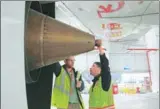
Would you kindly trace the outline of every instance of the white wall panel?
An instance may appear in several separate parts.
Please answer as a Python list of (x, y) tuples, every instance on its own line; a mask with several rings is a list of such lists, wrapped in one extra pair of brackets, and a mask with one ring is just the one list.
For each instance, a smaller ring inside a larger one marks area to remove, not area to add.
[(123, 54), (112, 54), (108, 55), (110, 56), (110, 64), (111, 70), (113, 73), (116, 72), (114, 73), (119, 72), (119, 73), (128, 72), (124, 70), (124, 67), (127, 66), (131, 69), (127, 71), (130, 72), (140, 72), (144, 73), (142, 72), (147, 72), (148, 69), (146, 68), (148, 68), (146, 58), (147, 60), (146, 55), (147, 54), (125, 54), (121, 53)]
[(27, 104), (26, 91), (25, 80), (24, 51), (24, 27), (25, 5), (25, 1), (2, 1), (1, 4), (1, 23), (2, 21), (1, 28), (1, 40), (2, 38), (1, 45), (1, 53), (2, 51), (1, 58), (1, 69), (1, 101), (1, 109), (28, 109)]

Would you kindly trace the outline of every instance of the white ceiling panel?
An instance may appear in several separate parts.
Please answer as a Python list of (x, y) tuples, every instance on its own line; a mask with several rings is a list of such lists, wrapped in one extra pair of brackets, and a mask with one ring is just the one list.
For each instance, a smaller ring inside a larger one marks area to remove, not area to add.
[[(61, 15), (58, 15), (62, 22), (64, 19), (66, 23), (71, 23), (69, 24), (85, 31), (92, 33), (98, 38), (102, 38), (104, 39), (106, 38), (105, 34), (106, 30), (102, 28), (102, 24), (117, 23), (121, 24), (122, 30), (121, 29), (123, 38), (122, 36), (121, 42), (114, 42), (119, 44), (111, 44), (111, 52), (126, 52), (127, 47), (133, 46), (146, 47), (144, 39), (140, 41), (139, 39), (146, 34), (154, 24), (157, 28), (159, 25), (159, 2), (157, 1), (152, 1), (142, 0), (142, 2), (138, 1), (124, 1), (124, 6), (118, 11), (110, 13), (105, 13), (105, 17), (109, 17), (107, 18), (99, 18), (97, 12), (98, 9), (100, 5), (106, 7), (110, 4), (112, 5), (112, 9), (114, 9), (118, 6), (117, 1), (67, 1), (57, 2), (57, 8), (61, 10)], [(142, 17), (142, 14), (150, 14), (148, 15), (143, 15)], [(66, 15), (64, 17), (62, 13)], [(68, 18), (69, 19), (71, 20), (69, 22)]]
[[(123, 7), (118, 11), (110, 13), (106, 13), (102, 16), (108, 18), (99, 18), (97, 11), (98, 10), (100, 5), (106, 7), (110, 4), (112, 5), (112, 9), (114, 9), (118, 6), (117, 1), (68, 1), (56, 2), (56, 19), (82, 30), (94, 34), (96, 38), (102, 38), (103, 40), (103, 45), (106, 49), (109, 45), (109, 49), (105, 52), (109, 52), (109, 57), (111, 61), (110, 63), (112, 72), (125, 72), (124, 69), (125, 66), (129, 66), (131, 69), (130, 73), (131, 72), (147, 72), (146, 52), (144, 51), (131, 51), (126, 49), (131, 48), (146, 48), (146, 41), (144, 37), (147, 32), (152, 28), (156, 28), (156, 35), (159, 36), (159, 2), (157, 1), (151, 1), (143, 0), (139, 1), (124, 1), (125, 3)], [(84, 71), (89, 68), (92, 64), (94, 62), (99, 60), (98, 52), (97, 51), (93, 51), (91, 52), (82, 54), (76, 57), (76, 62), (75, 67), (79, 69), (77, 70)], [(123, 37), (119, 41), (117, 40), (114, 42), (109, 42), (109, 44), (108, 45), (107, 39), (105, 35), (106, 30), (102, 28), (102, 24), (108, 24), (110, 23), (118, 23), (121, 25), (122, 29), (122, 33)], [(82, 63), (82, 58), (84, 61), (83, 66)], [(143, 14), (150, 14), (148, 15), (141, 15)]]
[[(140, 24), (149, 25), (159, 25), (159, 18), (158, 14), (153, 15), (141, 16), (135, 16), (138, 15), (142, 15), (145, 11), (145, 15), (147, 13), (158, 13), (159, 11), (159, 5), (156, 5), (160, 2), (152, 1), (145, 1), (140, 4), (139, 1), (124, 1), (124, 6), (118, 11), (110, 13), (104, 13), (105, 15), (105, 17), (117, 17), (115, 18), (99, 18), (97, 12), (98, 9), (99, 11), (99, 6), (101, 5), (105, 7), (106, 7), (110, 4), (111, 4), (113, 9), (114, 9), (118, 6), (118, 2), (120, 1), (61, 1), (63, 2), (58, 2), (64, 5), (62, 6), (68, 8), (63, 10), (67, 13), (67, 10), (71, 12), (75, 18), (76, 18), (83, 24), (88, 28), (97, 36), (104, 35), (104, 30), (103, 30), (101, 25), (103, 24), (107, 24), (111, 22), (117, 22), (123, 25), (124, 32), (122, 33), (130, 33), (131, 35), (130, 30), (131, 32), (133, 28), (137, 28)], [(132, 16), (133, 17), (128, 17), (128, 16)]]

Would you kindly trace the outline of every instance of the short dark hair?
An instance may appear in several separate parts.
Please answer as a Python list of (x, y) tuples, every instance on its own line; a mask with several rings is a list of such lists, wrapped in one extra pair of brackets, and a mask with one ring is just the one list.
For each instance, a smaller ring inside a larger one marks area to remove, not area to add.
[(99, 62), (94, 62), (94, 64), (96, 64), (100, 69), (101, 67), (101, 63)]

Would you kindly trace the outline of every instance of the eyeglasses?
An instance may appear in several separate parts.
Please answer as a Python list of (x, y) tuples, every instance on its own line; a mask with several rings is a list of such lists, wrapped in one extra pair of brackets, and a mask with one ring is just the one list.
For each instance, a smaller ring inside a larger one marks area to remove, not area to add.
[(67, 61), (70, 61), (75, 62), (77, 60), (67, 59)]

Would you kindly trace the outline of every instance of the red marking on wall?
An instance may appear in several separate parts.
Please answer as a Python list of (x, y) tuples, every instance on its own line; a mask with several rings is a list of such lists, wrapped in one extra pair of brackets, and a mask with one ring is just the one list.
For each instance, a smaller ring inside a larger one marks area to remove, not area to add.
[(101, 16), (102, 13), (108, 14), (106, 13), (110, 13), (118, 11), (124, 7), (125, 3), (124, 1), (120, 1), (116, 3), (118, 4), (117, 7), (118, 8), (113, 9), (113, 5), (112, 4), (108, 4), (106, 7), (102, 5), (100, 5), (98, 11), (97, 11), (99, 18), (102, 18), (102, 14)]

